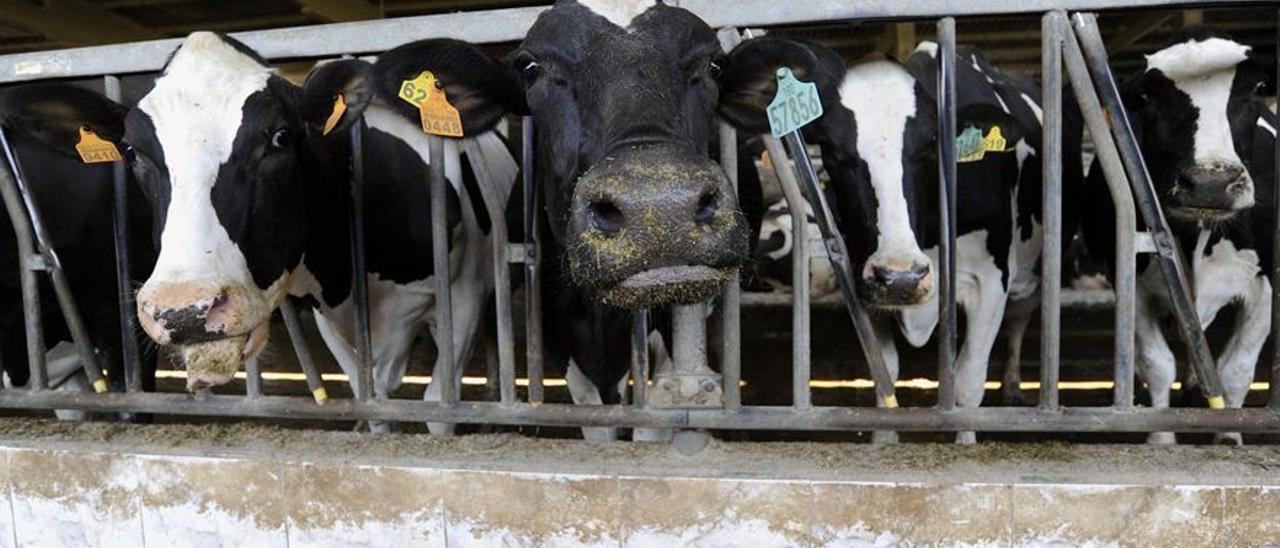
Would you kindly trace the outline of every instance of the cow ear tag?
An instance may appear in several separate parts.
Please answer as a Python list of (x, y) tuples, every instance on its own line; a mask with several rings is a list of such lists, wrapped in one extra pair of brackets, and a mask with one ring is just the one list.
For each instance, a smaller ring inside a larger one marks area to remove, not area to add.
[(969, 126), (956, 138), (955, 147), (956, 163), (962, 163), (975, 162), (983, 159), (986, 152), (985, 144), (981, 130), (973, 126)]
[(761, 161), (763, 169), (770, 170), (774, 168), (773, 164), (772, 159), (767, 150), (762, 152), (761, 157)]
[(987, 152), (1006, 152), (1006, 140), (1002, 135), (1000, 128), (997, 124), (996, 126), (992, 126), (987, 136), (982, 139), (983, 149)]
[(780, 67), (776, 72), (778, 84), (775, 96), (767, 110), (771, 131), (774, 136), (780, 138), (803, 127), (822, 116), (823, 110), (816, 84), (797, 80), (790, 69), (786, 67)]
[(122, 158), (116, 146), (112, 143), (101, 138), (87, 126), (80, 126), (79, 131), (79, 137), (75, 147), (83, 163), (87, 164), (112, 162), (121, 160)]
[(420, 108), (434, 89), (435, 77), (430, 71), (423, 71), (412, 79), (404, 80), (397, 96), (416, 108)]
[(322, 131), (322, 135), (328, 135), (336, 126), (346, 111), (347, 107), (344, 94), (339, 92), (332, 107), (332, 112), (326, 121)]
[[(464, 135), (459, 111), (449, 102), (443, 89), (436, 89), (435, 92), (430, 93), (420, 106), (419, 110), (422, 129), (426, 133), (439, 136), (460, 138)], [(433, 87), (437, 84), (433, 77)]]

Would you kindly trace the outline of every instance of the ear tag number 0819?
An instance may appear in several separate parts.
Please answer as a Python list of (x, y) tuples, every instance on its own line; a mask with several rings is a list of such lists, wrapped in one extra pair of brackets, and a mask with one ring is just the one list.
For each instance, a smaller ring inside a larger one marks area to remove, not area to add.
[(822, 116), (823, 110), (816, 84), (797, 80), (789, 68), (782, 67), (777, 70), (778, 87), (775, 97), (768, 107), (767, 111), (772, 134), (778, 138), (797, 130)]

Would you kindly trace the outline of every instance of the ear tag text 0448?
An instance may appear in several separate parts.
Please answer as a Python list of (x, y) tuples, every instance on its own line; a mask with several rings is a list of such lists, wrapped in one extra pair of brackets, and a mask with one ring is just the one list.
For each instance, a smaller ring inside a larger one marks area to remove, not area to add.
[(405, 101), (416, 108), (421, 108), (422, 104), (435, 89), (435, 76), (429, 71), (423, 71), (413, 78), (402, 82), (398, 97)]
[(81, 126), (79, 130), (79, 137), (75, 147), (82, 161), (87, 164), (120, 161), (122, 158), (115, 144), (100, 137), (87, 126)]
[(420, 120), (423, 131), (429, 134), (447, 137), (462, 138), (464, 135), (459, 111), (449, 102), (443, 89), (435, 89), (419, 107)]
[(336, 126), (341, 119), (347, 109), (344, 93), (339, 93), (336, 98), (330, 115), (327, 119), (323, 128), (322, 135), (328, 135)]
[(797, 80), (790, 69), (786, 67), (780, 67), (777, 71), (777, 91), (767, 110), (771, 131), (774, 136), (779, 138), (798, 129), (822, 116), (823, 110), (816, 84)]

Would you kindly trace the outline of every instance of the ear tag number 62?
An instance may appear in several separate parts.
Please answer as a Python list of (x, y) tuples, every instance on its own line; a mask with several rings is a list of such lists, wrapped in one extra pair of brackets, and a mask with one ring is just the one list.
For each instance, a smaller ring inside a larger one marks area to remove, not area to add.
[(816, 84), (797, 80), (790, 69), (786, 67), (780, 67), (777, 71), (777, 91), (773, 100), (768, 107), (767, 111), (772, 134), (779, 138), (799, 129), (822, 116), (823, 110)]

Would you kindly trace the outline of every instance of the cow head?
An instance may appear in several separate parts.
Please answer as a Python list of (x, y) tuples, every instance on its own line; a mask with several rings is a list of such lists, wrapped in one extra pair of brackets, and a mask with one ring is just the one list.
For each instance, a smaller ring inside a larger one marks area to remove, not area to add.
[(298, 90), (280, 78), (261, 59), (239, 43), (217, 34), (201, 32), (190, 35), (173, 55), (153, 88), (126, 118), (126, 157), (153, 207), (159, 257), (154, 271), (138, 293), (138, 316), (145, 331), (158, 343), (178, 346), (189, 371), (188, 387), (193, 389), (227, 382), (246, 358), (254, 356), (265, 345), (271, 312), (287, 292), (290, 272), (301, 260), (305, 233), (303, 213), (300, 150), (304, 128), (297, 113)]
[[(708, 155), (718, 97), (727, 91), (717, 83), (724, 61), (715, 33), (692, 13), (650, 0), (619, 2), (562, 0), (539, 17), (520, 46), (501, 64), (461, 41), (430, 40), (403, 47), (379, 57), (377, 68), (383, 91), (394, 90), (423, 70), (431, 70), (442, 83), (451, 102), (460, 110), (467, 133), (490, 127), (505, 111), (532, 115), (536, 129), (537, 175), (553, 237), (562, 245), (572, 283), (587, 290), (599, 302), (625, 307), (701, 300), (712, 296), (748, 254), (747, 226), (725, 173)], [(418, 116), (409, 104), (399, 104), (406, 116)]]
[(1265, 71), (1252, 57), (1251, 48), (1202, 27), (1192, 27), (1178, 34), (1168, 46), (1146, 57), (1147, 69), (1126, 87), (1126, 103), (1141, 144), (1155, 187), (1169, 217), (1175, 221), (1222, 221), (1253, 205), (1255, 200), (1253, 181), (1238, 152), (1246, 149), (1254, 133), (1253, 126), (1264, 107), (1258, 92), (1265, 82)]

